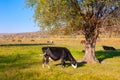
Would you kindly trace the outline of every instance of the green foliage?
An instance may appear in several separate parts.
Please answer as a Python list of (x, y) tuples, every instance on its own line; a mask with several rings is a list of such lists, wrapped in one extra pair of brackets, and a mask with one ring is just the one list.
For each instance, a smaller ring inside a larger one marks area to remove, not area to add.
[[(74, 31), (80, 30), (82, 28), (85, 30), (82, 31), (87, 32), (85, 29), (86, 29), (86, 28), (84, 24), (88, 25), (90, 28), (97, 25), (94, 25), (97, 21), (104, 18), (108, 16), (110, 11), (109, 11), (111, 7), (115, 7), (113, 8), (119, 7), (119, 0), (25, 0), (27, 5), (30, 6), (34, 6), (35, 8), (35, 16), (34, 14), (35, 20), (42, 29), (51, 29), (49, 30), (60, 27), (69, 26), (70, 29)], [(87, 24), (88, 23), (90, 24)]]

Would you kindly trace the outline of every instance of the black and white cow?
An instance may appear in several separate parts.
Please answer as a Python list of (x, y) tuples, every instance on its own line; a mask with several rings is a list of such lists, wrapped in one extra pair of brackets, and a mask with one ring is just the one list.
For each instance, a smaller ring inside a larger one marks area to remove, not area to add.
[[(77, 68), (77, 63), (75, 59), (73, 57), (68, 49), (64, 47), (43, 47), (42, 50), (44, 54), (42, 62), (43, 66), (44, 69), (44, 64), (45, 62), (48, 66), (49, 61), (49, 57), (50, 58), (55, 61), (62, 59), (61, 60), (61, 64), (64, 68), (65, 66), (65, 61), (70, 61), (72, 66), (72, 67)], [(50, 68), (49, 65), (48, 68)]]
[(104, 50), (107, 50), (116, 51), (116, 49), (114, 47), (110, 46), (102, 46)]

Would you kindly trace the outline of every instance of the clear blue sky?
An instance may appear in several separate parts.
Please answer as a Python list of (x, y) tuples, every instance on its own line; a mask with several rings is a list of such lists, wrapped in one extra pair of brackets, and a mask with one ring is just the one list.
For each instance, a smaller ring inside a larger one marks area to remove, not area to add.
[(25, 5), (24, 0), (0, 0), (0, 33), (15, 33), (28, 32), (32, 32), (39, 31), (39, 26), (38, 28), (34, 22), (33, 16), (34, 10), (26, 8), (25, 9)]

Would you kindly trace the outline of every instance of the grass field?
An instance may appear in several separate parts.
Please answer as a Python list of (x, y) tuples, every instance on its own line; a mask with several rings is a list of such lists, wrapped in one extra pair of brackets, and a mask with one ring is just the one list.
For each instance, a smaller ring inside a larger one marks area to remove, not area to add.
[[(74, 39), (67, 41), (63, 40), (55, 41), (57, 42), (53, 45), (42, 44), (42, 43), (37, 45), (33, 44), (35, 45), (29, 44), (30, 45), (25, 44), (25, 45), (18, 44), (6, 45), (0, 46), (0, 80), (120, 80), (120, 45), (120, 39), (104, 39), (97, 42), (96, 49), (96, 57), (102, 62), (98, 64), (91, 64), (79, 63), (77, 69), (75, 69), (68, 63), (66, 67), (65, 68), (61, 68), (60, 61), (53, 62), (55, 61), (50, 61), (50, 65), (51, 67), (49, 70), (46, 65), (44, 69), (43, 69), (41, 65), (42, 65), (42, 53), (41, 48), (44, 46), (63, 46), (68, 48), (71, 52), (75, 59), (77, 60), (81, 59), (84, 55), (82, 52), (83, 48), (84, 50), (84, 45), (79, 44), (79, 41)], [(118, 50), (116, 51), (104, 51), (102, 48), (103, 43), (105, 45), (115, 46), (114, 47)]]

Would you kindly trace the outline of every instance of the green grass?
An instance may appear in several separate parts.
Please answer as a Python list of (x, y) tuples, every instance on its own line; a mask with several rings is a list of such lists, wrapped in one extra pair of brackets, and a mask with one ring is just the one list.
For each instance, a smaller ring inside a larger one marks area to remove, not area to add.
[[(120, 51), (104, 51), (100, 49), (101, 45), (96, 46), (97, 49), (96, 54), (97, 58), (102, 62), (99, 64), (91, 64), (79, 63), (77, 69), (72, 68), (68, 62), (68, 64), (65, 68), (61, 68), (60, 61), (53, 62), (55, 61), (50, 61), (50, 65), (51, 67), (49, 70), (46, 65), (44, 69), (43, 69), (41, 65), (42, 65), (42, 55), (39, 54), (42, 54), (41, 48), (44, 46), (48, 46), (46, 45), (36, 45), (28, 46), (30, 45), (18, 46), (20, 45), (16, 46), (11, 45), (13, 46), (0, 46), (0, 80), (119, 80), (120, 76)], [(75, 44), (77, 45), (58, 45), (60, 46), (64, 46), (68, 48), (71, 52), (74, 57), (74, 58), (78, 60), (82, 58), (84, 54), (81, 51), (84, 49), (82, 45)], [(117, 46), (117, 48), (120, 48), (120, 46)], [(55, 46), (57, 45), (53, 45), (51, 46)]]

